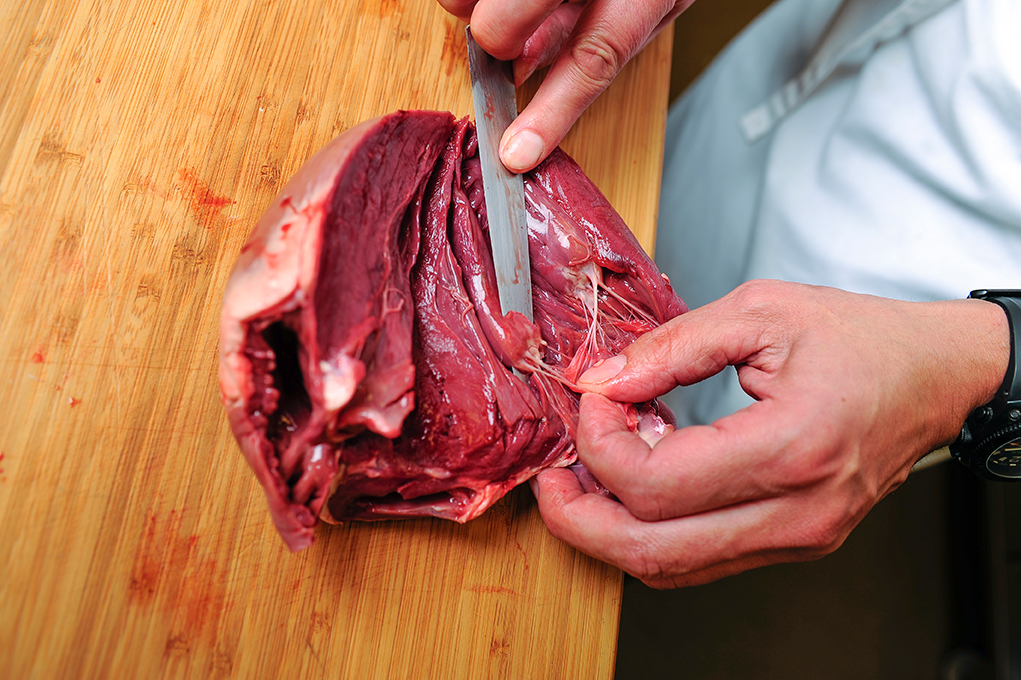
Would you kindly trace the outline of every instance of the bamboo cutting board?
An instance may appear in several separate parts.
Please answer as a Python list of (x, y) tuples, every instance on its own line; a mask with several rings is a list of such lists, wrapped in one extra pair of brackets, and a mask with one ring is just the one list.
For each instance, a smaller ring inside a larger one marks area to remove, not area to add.
[[(0, 480), (0, 675), (12, 678), (215, 678), (610, 678), (613, 673), (622, 574), (565, 546), (547, 534), (527, 488), (519, 489), (478, 520), (464, 526), (433, 520), (320, 527), (313, 548), (292, 556), (273, 530), (260, 489), (236, 447), (220, 404), (216, 375), (218, 318), (225, 279), (252, 226), (285, 180), (320, 146), (359, 121), (400, 108), (429, 108), (471, 113), (463, 28), (432, 0), (274, 1), (27, 0), (0, 3)], [(651, 249), (669, 74), (670, 34), (662, 35), (579, 123), (566, 145)]]

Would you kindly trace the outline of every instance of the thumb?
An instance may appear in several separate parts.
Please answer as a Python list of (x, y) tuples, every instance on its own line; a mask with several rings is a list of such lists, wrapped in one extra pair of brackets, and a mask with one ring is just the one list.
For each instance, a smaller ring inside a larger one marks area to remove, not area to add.
[(616, 401), (635, 403), (649, 400), (662, 395), (679, 385), (690, 385), (717, 374), (729, 365), (740, 364), (761, 348), (761, 334), (751, 318), (734, 308), (728, 297), (679, 316), (641, 336), (619, 355), (597, 363), (578, 378), (577, 385), (583, 391), (596, 392)]

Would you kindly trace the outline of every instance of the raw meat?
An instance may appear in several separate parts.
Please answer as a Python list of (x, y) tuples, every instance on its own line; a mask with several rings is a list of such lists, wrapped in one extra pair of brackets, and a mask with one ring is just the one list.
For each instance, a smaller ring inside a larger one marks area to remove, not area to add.
[[(543, 467), (572, 465), (579, 395), (571, 387), (579, 374), (600, 359), (618, 353), (640, 334), (687, 310), (606, 200), (567, 155), (559, 150), (525, 178), (536, 324), (515, 313), (500, 315), (473, 125), (443, 112), (403, 111), (357, 125), (326, 146), (295, 174), (257, 224), (228, 281), (221, 322), (220, 384), (230, 423), (243, 452), (265, 490), (274, 523), (292, 551), (309, 546), (318, 517), (330, 522), (426, 516), (468, 521)], [(670, 417), (652, 404), (622, 405), (636, 428), (655, 436), (669, 428)], [(527, 384), (511, 373), (512, 365), (529, 374)]]

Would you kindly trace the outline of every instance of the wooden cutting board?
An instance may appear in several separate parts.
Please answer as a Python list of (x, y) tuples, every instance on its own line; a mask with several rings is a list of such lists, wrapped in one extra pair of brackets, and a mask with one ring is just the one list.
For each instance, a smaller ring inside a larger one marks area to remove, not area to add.
[[(462, 23), (446, 15), (433, 0), (273, 1), (38, 0), (0, 3), (0, 479), (0, 674), (12, 678), (215, 678), (609, 678), (613, 675), (622, 575), (551, 538), (525, 486), (468, 526), (425, 520), (320, 528), (313, 548), (292, 556), (274, 533), (259, 486), (238, 451), (220, 404), (216, 374), (218, 319), (224, 283), (249, 230), (285, 180), (322, 144), (362, 120), (400, 108), (448, 109), (461, 116), (471, 111)], [(579, 123), (566, 145), (651, 249), (667, 98), (670, 33), (656, 40)]]

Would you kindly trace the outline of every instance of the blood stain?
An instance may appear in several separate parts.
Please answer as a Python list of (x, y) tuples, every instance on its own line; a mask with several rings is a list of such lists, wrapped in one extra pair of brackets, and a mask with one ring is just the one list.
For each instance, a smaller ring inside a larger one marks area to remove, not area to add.
[(31, 357), (31, 361), (38, 364), (42, 363), (46, 360), (41, 350), (36, 350)]
[(190, 191), (189, 202), (189, 210), (200, 224), (208, 227), (210, 222), (217, 217), (223, 208), (228, 205), (236, 204), (235, 200), (217, 194), (212, 191), (208, 183), (199, 177), (193, 168), (188, 167), (179, 169), (178, 174), (180, 178), (188, 187)]
[(75, 397), (70, 397), (68, 401), (69, 404), (72, 408), (76, 406), (81, 403), (81, 399), (73, 398)]

